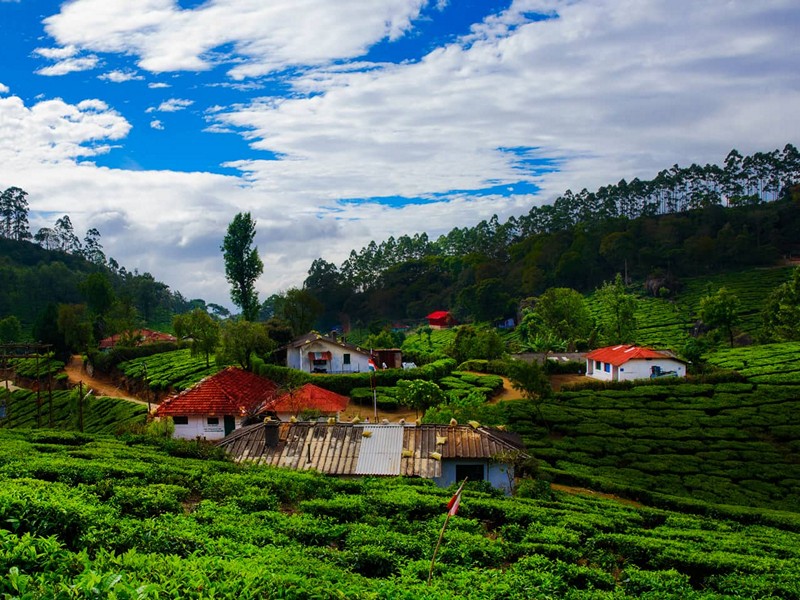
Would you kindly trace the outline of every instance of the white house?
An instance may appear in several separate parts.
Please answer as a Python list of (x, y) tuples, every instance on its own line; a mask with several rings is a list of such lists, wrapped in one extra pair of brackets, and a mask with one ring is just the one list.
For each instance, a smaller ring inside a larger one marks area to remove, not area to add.
[(667, 351), (661, 351), (630, 345), (617, 345), (594, 350), (586, 355), (586, 375), (593, 378), (604, 381), (621, 381), (662, 377), (667, 376), (686, 377), (686, 363), (677, 358)]
[(356, 346), (312, 332), (294, 340), (286, 346), (286, 363), (288, 367), (312, 373), (349, 373), (366, 372), (370, 370), (370, 353)]
[(274, 397), (278, 386), (270, 380), (235, 367), (228, 368), (202, 380), (193, 387), (168, 398), (157, 407), (155, 414), (159, 417), (171, 417), (175, 426), (173, 437), (187, 439), (219, 440), (243, 425), (247, 417), (253, 414), (257, 408)]

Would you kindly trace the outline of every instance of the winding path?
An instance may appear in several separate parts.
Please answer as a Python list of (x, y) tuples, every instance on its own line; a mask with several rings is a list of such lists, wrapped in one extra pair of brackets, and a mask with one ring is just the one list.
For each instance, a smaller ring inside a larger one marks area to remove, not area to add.
[(106, 378), (95, 377), (91, 376), (83, 370), (82, 359), (80, 355), (73, 355), (65, 366), (65, 370), (71, 385), (78, 385), (81, 381), (86, 386), (96, 391), (98, 395), (122, 399), (146, 406), (147, 402), (131, 395), (114, 384)]

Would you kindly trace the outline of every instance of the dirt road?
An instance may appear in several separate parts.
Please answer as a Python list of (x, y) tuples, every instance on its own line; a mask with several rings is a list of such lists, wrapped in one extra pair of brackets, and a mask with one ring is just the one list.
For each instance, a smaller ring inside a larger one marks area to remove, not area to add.
[(65, 366), (65, 370), (71, 385), (78, 385), (79, 382), (83, 382), (84, 386), (93, 389), (97, 395), (106, 396), (123, 399), (147, 406), (147, 402), (129, 394), (108, 380), (98, 377), (93, 377), (83, 370), (82, 360), (80, 355), (73, 355)]

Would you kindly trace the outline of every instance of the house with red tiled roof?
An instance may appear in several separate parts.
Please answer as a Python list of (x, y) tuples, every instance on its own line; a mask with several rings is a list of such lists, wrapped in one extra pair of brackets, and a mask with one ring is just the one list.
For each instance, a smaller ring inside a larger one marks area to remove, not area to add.
[(444, 310), (438, 310), (440, 311), (435, 311), (427, 315), (428, 325), (433, 329), (443, 329), (451, 327), (456, 322), (449, 312)]
[(109, 350), (117, 345), (122, 339), (132, 340), (136, 346), (161, 342), (176, 342), (177, 338), (170, 334), (147, 329), (137, 329), (139, 330), (124, 332), (120, 334), (115, 334), (99, 341), (99, 346), (100, 350)]
[(157, 407), (155, 413), (156, 417), (171, 417), (175, 426), (174, 438), (215, 440), (220, 439), (243, 425), (247, 417), (254, 415), (258, 408), (274, 398), (278, 386), (272, 381), (236, 367), (229, 367), (215, 375), (205, 378), (191, 388), (168, 398)]
[(587, 376), (604, 381), (621, 381), (662, 377), (669, 376), (686, 377), (686, 363), (674, 356), (671, 352), (630, 345), (618, 345), (596, 349), (586, 355), (586, 372)]
[(294, 417), (300, 417), (305, 413), (311, 413), (316, 416), (339, 417), (340, 413), (346, 410), (349, 403), (349, 397), (338, 394), (310, 383), (307, 383), (298, 389), (284, 394), (267, 402), (259, 414), (265, 413), (276, 416), (280, 421), (287, 421)]

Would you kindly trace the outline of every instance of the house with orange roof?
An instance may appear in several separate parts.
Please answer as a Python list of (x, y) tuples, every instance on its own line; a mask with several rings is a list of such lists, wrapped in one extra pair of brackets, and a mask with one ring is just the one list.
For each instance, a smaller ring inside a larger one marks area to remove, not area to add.
[(438, 310), (427, 315), (428, 324), (431, 329), (445, 329), (451, 327), (455, 324), (455, 320), (449, 311), (443, 310)]
[(593, 378), (604, 381), (621, 381), (654, 378), (669, 376), (686, 377), (686, 363), (674, 356), (671, 352), (630, 345), (618, 345), (596, 349), (586, 355), (586, 375)]
[(157, 407), (155, 413), (157, 417), (171, 417), (175, 426), (174, 438), (217, 440), (242, 427), (248, 417), (253, 416), (259, 408), (275, 397), (278, 387), (275, 382), (236, 367), (229, 367), (211, 376), (203, 379), (193, 387), (168, 398)]
[(300, 417), (305, 413), (310, 413), (316, 416), (334, 417), (338, 419), (339, 415), (347, 409), (350, 398), (308, 383), (298, 389), (288, 392), (269, 401), (259, 410), (259, 414), (269, 414), (282, 421), (288, 421), (293, 417)]

